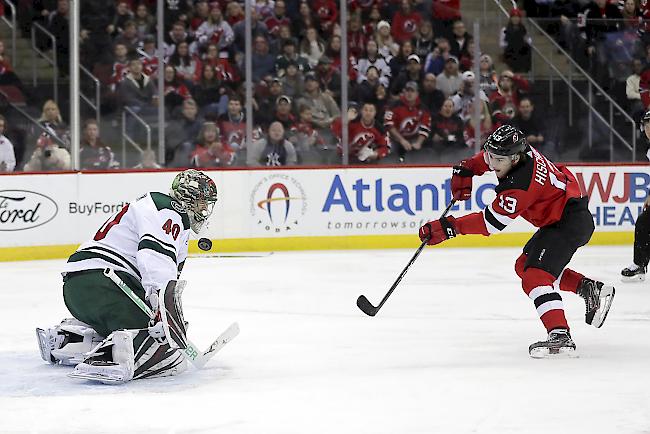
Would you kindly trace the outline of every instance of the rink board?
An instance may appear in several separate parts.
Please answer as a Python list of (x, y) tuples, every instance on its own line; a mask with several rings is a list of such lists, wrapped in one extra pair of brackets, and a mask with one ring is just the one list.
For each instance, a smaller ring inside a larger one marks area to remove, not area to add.
[[(438, 217), (451, 197), (449, 167), (389, 167), (385, 168), (314, 168), (206, 171), (217, 183), (219, 198), (209, 225), (201, 235), (214, 241), (213, 252), (231, 252), (340, 249), (371, 249), (416, 247), (419, 243), (417, 232), (422, 223)], [(172, 171), (150, 172), (69, 173), (59, 174), (20, 174), (0, 176), (0, 260), (41, 259), (66, 257), (83, 241), (90, 238), (100, 226), (127, 202), (149, 191), (166, 191), (176, 173)], [(570, 166), (590, 198), (590, 207), (597, 228), (591, 244), (623, 244), (632, 242), (635, 219), (641, 210), (650, 186), (649, 167), (637, 165), (596, 166)], [(489, 237), (465, 236), (446, 242), (442, 246), (521, 246), (535, 229), (522, 219), (517, 219), (501, 234)], [(480, 211), (494, 199), (495, 175), (475, 176), (471, 200), (455, 206), (450, 214), (457, 216)], [(198, 252), (195, 240), (190, 247), (190, 252)]]

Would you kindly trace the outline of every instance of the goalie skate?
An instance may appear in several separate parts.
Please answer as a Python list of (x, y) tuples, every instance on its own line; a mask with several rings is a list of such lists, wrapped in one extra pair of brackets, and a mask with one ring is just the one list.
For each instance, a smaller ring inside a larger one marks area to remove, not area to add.
[(633, 263), (631, 266), (624, 268), (621, 272), (621, 281), (626, 283), (635, 282), (640, 282), (645, 281), (645, 275), (648, 267), (641, 267)]
[(602, 326), (611, 307), (615, 293), (615, 288), (610, 285), (606, 285), (602, 282), (592, 280), (587, 278), (583, 278), (577, 291), (578, 295), (585, 299), (585, 322), (598, 328)]
[(529, 353), (532, 358), (540, 359), (543, 358), (577, 358), (579, 356), (576, 350), (576, 346), (572, 339), (568, 330), (564, 329), (556, 329), (549, 332), (548, 339), (545, 341), (541, 341), (534, 343), (529, 346)]

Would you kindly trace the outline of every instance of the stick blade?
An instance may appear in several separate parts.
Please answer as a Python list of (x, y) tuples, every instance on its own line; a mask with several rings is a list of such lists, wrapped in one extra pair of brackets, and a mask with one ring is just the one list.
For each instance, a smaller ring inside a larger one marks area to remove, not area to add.
[(374, 317), (378, 311), (378, 308), (372, 305), (369, 301), (364, 295), (360, 295), (357, 300), (357, 303), (356, 303), (360, 310), (364, 312), (365, 314), (369, 316)]

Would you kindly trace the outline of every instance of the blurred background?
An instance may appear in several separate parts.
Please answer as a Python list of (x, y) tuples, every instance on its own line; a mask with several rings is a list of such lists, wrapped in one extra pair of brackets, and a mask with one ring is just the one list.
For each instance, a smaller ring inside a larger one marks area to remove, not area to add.
[(647, 141), (637, 128), (650, 103), (650, 5), (644, 1), (526, 0), (518, 3), (496, 0), (250, 0), (246, 1), (164, 0), (40, 0), (4, 0), (0, 2), (0, 171), (41, 171), (283, 166), (382, 165), (425, 165), (453, 163), (476, 152), (487, 135), (501, 124), (510, 123), (524, 131), (530, 144), (556, 162), (646, 162)]

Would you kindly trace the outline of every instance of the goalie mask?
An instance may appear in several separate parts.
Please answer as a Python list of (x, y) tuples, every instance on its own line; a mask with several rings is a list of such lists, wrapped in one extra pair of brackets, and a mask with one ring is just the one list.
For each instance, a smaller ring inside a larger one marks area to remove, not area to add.
[(217, 200), (217, 189), (213, 180), (203, 173), (194, 169), (188, 169), (175, 176), (169, 195), (182, 204), (190, 219), (190, 226), (193, 232), (198, 233), (212, 213), (215, 204)]

